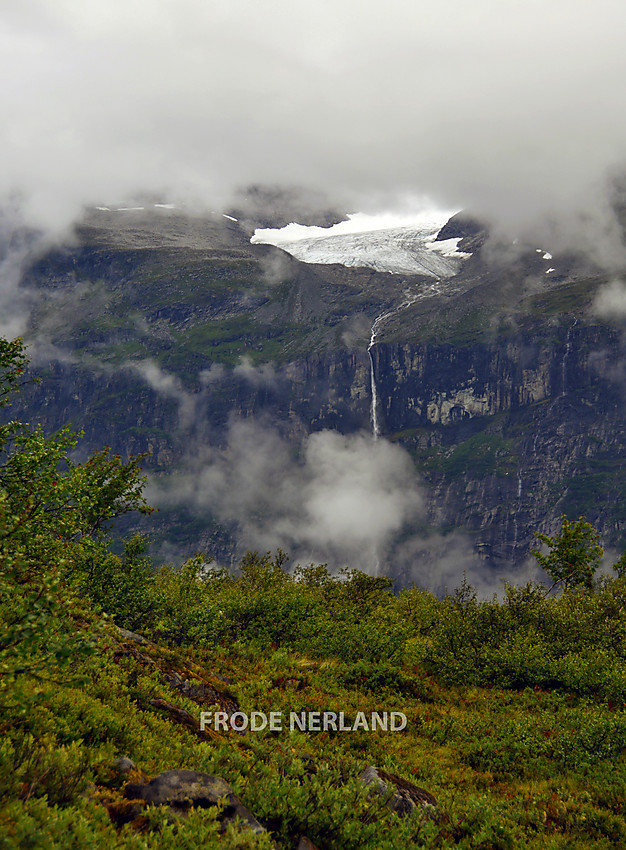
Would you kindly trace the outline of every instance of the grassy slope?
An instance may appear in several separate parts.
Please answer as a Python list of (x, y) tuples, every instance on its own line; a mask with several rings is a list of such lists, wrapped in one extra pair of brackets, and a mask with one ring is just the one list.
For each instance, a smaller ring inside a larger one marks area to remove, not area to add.
[[(193, 570), (161, 574), (150, 588), (155, 607), (150, 626), (160, 645), (135, 647), (108, 627), (100, 635), (96, 654), (47, 682), (18, 676), (3, 720), (0, 750), (3, 799), (0, 847), (240, 847), (219, 841), (208, 812), (168, 826), (157, 812), (124, 825), (123, 782), (111, 765), (122, 754), (136, 762), (135, 780), (177, 767), (205, 771), (224, 777), (283, 848), (293, 847), (304, 833), (321, 848), (465, 847), (470, 848), (547, 847), (622, 847), (626, 841), (625, 805), (626, 679), (623, 583), (553, 601), (520, 590), (501, 605), (474, 602), (467, 590), (439, 603), (429, 594), (415, 589), (393, 598), (356, 573), (344, 584), (295, 582), (261, 558), (261, 569), (235, 580), (217, 576), (206, 581)], [(150, 699), (163, 698), (199, 717), (200, 705), (167, 686), (163, 674), (174, 670), (212, 686), (237, 700), (242, 711), (343, 711), (352, 719), (358, 711), (402, 710), (408, 717), (407, 730), (400, 732), (214, 734), (204, 741), (151, 706)], [(417, 817), (404, 822), (368, 798), (354, 777), (369, 763), (397, 774), (434, 793), (443, 816), (438, 824)], [(126, 622), (142, 619), (127, 611)]]

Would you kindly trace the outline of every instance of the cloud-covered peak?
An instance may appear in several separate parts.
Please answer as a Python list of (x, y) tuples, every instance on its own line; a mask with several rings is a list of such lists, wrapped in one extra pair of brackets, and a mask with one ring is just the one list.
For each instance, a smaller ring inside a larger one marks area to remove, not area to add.
[(238, 188), (253, 182), (312, 187), (352, 209), (385, 208), (408, 193), (428, 193), (444, 205), (469, 208), (519, 229), (541, 216), (597, 207), (609, 173), (622, 168), (626, 139), (626, 113), (621, 107), (626, 64), (623, 42), (626, 8), (615, 0), (503, 4), (491, 0), (431, 2), (352, 0), (311, 4), (238, 0), (217, 4), (194, 0), (171, 3), (113, 0), (105, 4), (70, 0), (5, 0), (0, 11), (0, 53), (5, 86), (1, 100), (0, 152), (3, 163), (0, 194), (19, 193), (31, 219), (57, 230), (68, 224), (84, 203), (104, 205), (142, 190), (158, 191), (171, 202), (192, 198), (214, 210)]

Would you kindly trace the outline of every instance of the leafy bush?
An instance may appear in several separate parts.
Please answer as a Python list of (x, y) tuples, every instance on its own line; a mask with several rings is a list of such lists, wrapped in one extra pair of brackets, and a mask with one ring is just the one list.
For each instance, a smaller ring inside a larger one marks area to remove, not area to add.
[[(88, 615), (88, 606), (73, 585), (76, 573), (85, 572), (85, 564), (107, 564), (105, 530), (115, 517), (132, 510), (149, 511), (144, 499), (138, 457), (125, 462), (105, 449), (94, 454), (84, 463), (73, 463), (68, 454), (77, 443), (79, 436), (66, 429), (46, 438), (39, 426), (32, 430), (24, 423), (12, 421), (0, 427), (0, 669), (4, 675), (0, 693), (13, 681), (13, 677), (26, 671), (41, 677), (93, 647), (90, 638), (71, 624)], [(11, 391), (18, 389), (26, 358), (21, 341), (8, 342), (0, 338), (0, 406), (9, 405)]]
[(554, 536), (538, 533), (535, 536), (548, 547), (548, 553), (544, 554), (537, 550), (532, 552), (539, 565), (548, 573), (556, 585), (562, 583), (569, 587), (583, 586), (590, 588), (593, 582), (593, 577), (599, 566), (604, 550), (599, 544), (600, 536), (593, 526), (581, 516), (576, 522), (570, 522), (565, 514), (561, 518), (561, 531)]

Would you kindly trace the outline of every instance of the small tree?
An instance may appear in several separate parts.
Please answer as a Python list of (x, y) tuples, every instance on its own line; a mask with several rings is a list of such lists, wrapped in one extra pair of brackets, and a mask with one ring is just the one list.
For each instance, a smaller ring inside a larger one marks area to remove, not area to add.
[(615, 563), (614, 563), (612, 568), (619, 578), (621, 579), (626, 577), (626, 553), (625, 551)]
[[(40, 427), (30, 428), (26, 422), (11, 420), (0, 424), (0, 704), (14, 679), (22, 674), (47, 675), (61, 663), (70, 663), (82, 649), (90, 650), (90, 640), (76, 625), (86, 614), (84, 600), (75, 590), (86, 564), (103, 571), (116, 560), (109, 554), (105, 532), (114, 519), (130, 511), (150, 512), (142, 493), (143, 481), (138, 458), (122, 459), (107, 448), (94, 454), (84, 463), (75, 463), (69, 456), (80, 436), (65, 428), (47, 438)], [(0, 409), (9, 406), (13, 394), (26, 382), (23, 375), (27, 360), (21, 340), (8, 341), (0, 337)], [(136, 547), (127, 550), (122, 566), (130, 570), (143, 570)], [(106, 579), (100, 576), (86, 587), (92, 594)]]
[(553, 587), (561, 583), (569, 587), (592, 587), (594, 575), (600, 564), (603, 553), (599, 533), (582, 515), (577, 521), (569, 521), (565, 515), (561, 516), (561, 531), (553, 536), (535, 532), (536, 537), (547, 546), (549, 551), (545, 554), (538, 550), (531, 550), (539, 565), (553, 578)]

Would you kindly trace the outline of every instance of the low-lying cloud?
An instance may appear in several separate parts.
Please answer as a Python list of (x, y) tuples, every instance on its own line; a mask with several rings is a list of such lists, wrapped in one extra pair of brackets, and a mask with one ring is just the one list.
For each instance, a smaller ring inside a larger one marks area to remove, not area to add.
[(414, 583), (441, 596), (453, 593), (466, 580), (474, 589), (479, 598), (491, 598), (495, 594), (501, 597), (506, 583), (521, 586), (529, 582), (540, 582), (545, 580), (545, 575), (534, 560), (530, 557), (522, 563), (497, 570), (488, 567), (479, 557), (473, 547), (468, 534), (460, 529), (447, 534), (432, 534), (427, 536), (413, 535), (397, 544), (393, 552), (393, 562), (399, 582), (404, 586)]
[(305, 437), (299, 450), (266, 419), (232, 419), (224, 445), (199, 448), (189, 454), (185, 466), (178, 473), (151, 479), (147, 492), (148, 502), (162, 508), (187, 509), (209, 522), (216, 521), (233, 531), (239, 558), (248, 549), (264, 552), (281, 548), (290, 555), (292, 564), (325, 563), (335, 572), (344, 567), (356, 568), (372, 574), (384, 573), (393, 577), (399, 587), (414, 583), (440, 594), (454, 591), (466, 577), (482, 598), (503, 591), (504, 580), (518, 584), (540, 579), (541, 573), (534, 562), (494, 572), (479, 558), (467, 534), (460, 531), (444, 535), (427, 528), (427, 489), (419, 477), (409, 454), (400, 446), (362, 432), (346, 436), (327, 429)]
[(241, 379), (255, 387), (274, 384), (278, 381), (280, 377), (276, 368), (271, 362), (255, 365), (250, 357), (244, 355), (240, 357), (239, 362), (233, 369), (233, 375), (237, 378)]
[(626, 317), (626, 282), (619, 280), (613, 280), (601, 288), (597, 294), (593, 304), (593, 310), (600, 318), (614, 319), (618, 319)]
[[(506, 4), (492, 0), (447, 0), (442, 3), (366, 0), (309, 4), (249, 0), (161, 2), (112, 0), (105, 4), (68, 0), (5, 0), (0, 11), (0, 54), (5, 86), (0, 102), (2, 112), (0, 197), (18, 193), (31, 220), (60, 233), (85, 203), (116, 203), (142, 190), (158, 192), (167, 201), (194, 199), (208, 209), (219, 209), (239, 187), (259, 183), (313, 187), (354, 211), (396, 206), (402, 198), (426, 194), (442, 205), (470, 208), (520, 230), (539, 218), (567, 216), (572, 227), (605, 234), (611, 213), (601, 202), (609, 178), (623, 169), (626, 146), (626, 113), (621, 107), (626, 66), (623, 42), (626, 8), (619, 0), (560, 0)], [(579, 221), (580, 211), (598, 209), (600, 223)]]
[(0, 207), (0, 335), (9, 338), (25, 334), (32, 308), (38, 297), (37, 293), (24, 287), (20, 286), (25, 268), (48, 247), (48, 242), (44, 234), (29, 227), (23, 218), (19, 203), (11, 201)]
[(345, 436), (333, 431), (316, 432), (307, 438), (299, 455), (294, 454), (294, 447), (267, 423), (241, 419), (231, 422), (226, 447), (209, 449), (206, 453), (189, 459), (187, 470), (164, 481), (153, 480), (148, 496), (156, 504), (172, 506), (182, 505), (209, 513), (223, 523), (236, 524), (240, 552), (250, 548), (264, 551), (282, 547), (300, 561), (329, 562), (335, 569), (349, 564), (374, 573), (388, 554), (393, 541), (407, 525), (423, 517), (424, 502), (410, 456), (401, 448), (383, 440), (375, 441), (367, 434)]
[(143, 360), (136, 363), (130, 363), (129, 368), (138, 375), (153, 389), (164, 397), (174, 399), (178, 404), (179, 426), (182, 431), (188, 431), (197, 418), (196, 406), (198, 398), (184, 388), (180, 379), (176, 376), (163, 370), (154, 360)]

